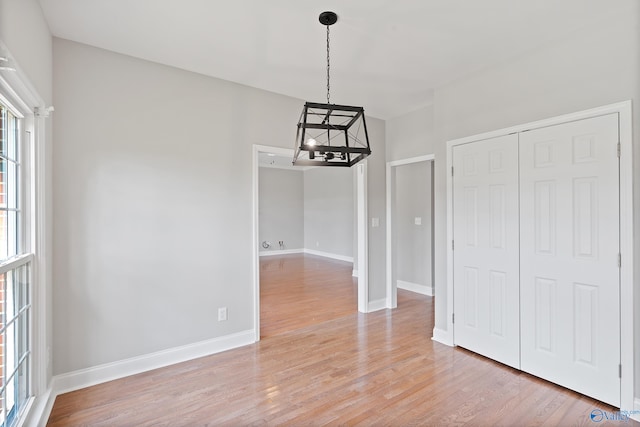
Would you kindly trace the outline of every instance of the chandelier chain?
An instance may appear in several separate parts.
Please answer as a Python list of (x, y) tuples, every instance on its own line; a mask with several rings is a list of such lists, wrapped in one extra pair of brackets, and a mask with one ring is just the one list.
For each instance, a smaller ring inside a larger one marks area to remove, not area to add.
[(328, 24), (327, 27), (327, 79), (327, 104), (330, 104), (330, 28)]

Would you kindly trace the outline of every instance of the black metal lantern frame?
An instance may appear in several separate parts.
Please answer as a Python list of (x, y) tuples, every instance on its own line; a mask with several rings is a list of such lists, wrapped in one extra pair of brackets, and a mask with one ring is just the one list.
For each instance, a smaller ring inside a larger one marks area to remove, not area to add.
[(330, 70), (329, 27), (337, 21), (337, 15), (333, 12), (323, 12), (319, 17), (320, 23), (326, 26), (327, 32), (327, 103), (320, 103), (306, 102), (297, 125), (296, 143), (293, 164), (303, 166), (338, 166), (349, 167), (367, 157), (371, 152), (363, 107), (330, 104)]
[(297, 141), (293, 164), (304, 166), (340, 166), (349, 167), (362, 160), (371, 154), (363, 107), (306, 102), (299, 120), (296, 139)]

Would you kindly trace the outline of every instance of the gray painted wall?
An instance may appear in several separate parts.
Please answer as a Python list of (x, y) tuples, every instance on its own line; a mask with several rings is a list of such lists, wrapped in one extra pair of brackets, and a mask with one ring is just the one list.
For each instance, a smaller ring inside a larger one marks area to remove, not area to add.
[[(394, 226), (396, 233), (395, 247), (396, 265), (396, 279), (428, 288), (432, 288), (432, 256), (431, 241), (432, 237), (431, 226), (431, 199), (432, 193), (431, 162), (420, 162), (396, 167), (395, 212), (393, 216)], [(416, 224), (415, 218), (420, 218), (421, 225)]]
[(387, 161), (401, 160), (405, 159), (434, 153), (435, 136), (434, 119), (434, 105), (429, 105), (402, 116), (391, 119), (386, 121), (386, 151)]
[(317, 168), (304, 171), (304, 248), (349, 257), (354, 257), (353, 237), (354, 231), (354, 210), (353, 171), (348, 168)]
[[(212, 78), (59, 39), (54, 39), (54, 97), (56, 105), (54, 168), (54, 238), (57, 246), (54, 256), (54, 371), (55, 375), (252, 329), (253, 325), (252, 240), (252, 144), (289, 148), (303, 101)], [(384, 219), (384, 121), (366, 118), (374, 152), (369, 161), (369, 214)], [(370, 233), (370, 297), (384, 298), (384, 231), (382, 227)], [(217, 322), (216, 309), (228, 306), (229, 321)]]
[[(273, 168), (259, 167), (259, 242), (267, 241), (271, 243), (271, 247), (267, 250), (260, 245), (259, 249), (262, 253), (282, 249), (286, 250), (303, 249), (304, 245), (305, 215), (304, 190), (304, 177), (305, 173), (301, 170), (289, 170)], [(279, 247), (279, 240), (284, 242), (284, 248)]]
[(282, 249), (308, 249), (348, 257), (353, 257), (354, 214), (353, 173), (351, 169), (343, 168), (317, 168), (304, 171), (261, 167), (259, 186), (260, 195), (259, 200), (260, 242), (268, 241), (272, 244), (270, 249), (259, 248), (261, 252), (281, 250), (278, 243), (282, 239), (286, 246)]
[[(368, 258), (369, 302), (384, 300), (386, 297), (386, 183), (385, 170), (386, 166), (385, 153), (385, 123), (382, 121), (382, 127), (376, 128), (382, 132), (374, 135), (369, 129), (369, 137), (371, 141), (372, 153), (366, 160), (367, 164), (368, 214)], [(379, 226), (375, 228), (372, 224), (372, 218), (379, 218)], [(371, 120), (367, 119), (367, 128), (372, 129)]]

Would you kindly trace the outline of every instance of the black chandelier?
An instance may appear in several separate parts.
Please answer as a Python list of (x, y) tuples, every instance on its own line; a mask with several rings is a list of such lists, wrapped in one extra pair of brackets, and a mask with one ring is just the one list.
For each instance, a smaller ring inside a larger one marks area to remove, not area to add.
[(326, 26), (327, 36), (327, 103), (305, 102), (297, 127), (296, 142), (293, 164), (304, 166), (338, 166), (349, 167), (366, 158), (371, 152), (363, 107), (330, 104), (330, 26), (336, 23), (338, 18), (335, 12), (326, 11), (320, 14), (319, 19), (321, 24)]

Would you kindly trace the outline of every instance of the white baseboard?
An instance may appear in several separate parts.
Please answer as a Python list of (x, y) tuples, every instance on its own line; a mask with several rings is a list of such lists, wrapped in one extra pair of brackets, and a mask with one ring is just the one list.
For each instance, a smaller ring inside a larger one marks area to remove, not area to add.
[(429, 296), (433, 296), (433, 289), (432, 287), (404, 281), (400, 280), (396, 280), (397, 288), (413, 292), (420, 294)]
[(385, 298), (373, 301), (369, 301), (368, 306), (368, 313), (388, 308), (387, 307), (386, 300), (386, 298)]
[(255, 330), (248, 330), (242, 332), (169, 349), (153, 353), (63, 374), (53, 377), (49, 390), (41, 396), (42, 402), (38, 402), (39, 416), (35, 411), (27, 425), (45, 426), (57, 395), (156, 369), (236, 348), (255, 343)]
[(260, 251), (259, 254), (260, 257), (267, 256), (273, 256), (291, 254), (296, 254), (303, 253), (305, 249), (291, 249), (287, 250), (280, 250), (264, 251)]
[(448, 331), (447, 331), (437, 328), (434, 327), (433, 332), (432, 340), (448, 346), (454, 346), (452, 334)]
[(319, 256), (330, 258), (334, 259), (353, 263), (353, 257), (351, 257), (325, 252), (309, 249), (304, 248), (304, 253)]
[[(260, 257), (267, 256), (274, 256), (290, 254), (298, 254), (302, 253), (319, 256), (353, 263), (353, 257), (336, 254), (320, 251), (309, 249), (290, 249), (286, 250), (280, 250), (260, 251), (259, 254)], [(357, 274), (357, 270), (353, 270), (356, 272), (354, 276)]]
[(630, 414), (630, 418), (636, 421), (640, 421), (640, 398), (635, 398), (634, 401), (634, 405), (633, 414)]
[(57, 394), (64, 393), (121, 378), (182, 362), (217, 353), (250, 344), (255, 343), (255, 333), (252, 329), (242, 332), (165, 350), (120, 361), (105, 364), (56, 376), (53, 380), (55, 385), (54, 390)]
[(225, 336), (156, 352), (136, 357), (63, 374), (53, 377), (48, 389), (36, 398), (24, 425), (31, 427), (46, 427), (54, 403), (58, 395), (83, 388), (161, 368), (205, 356), (255, 343), (255, 330), (249, 330)]

